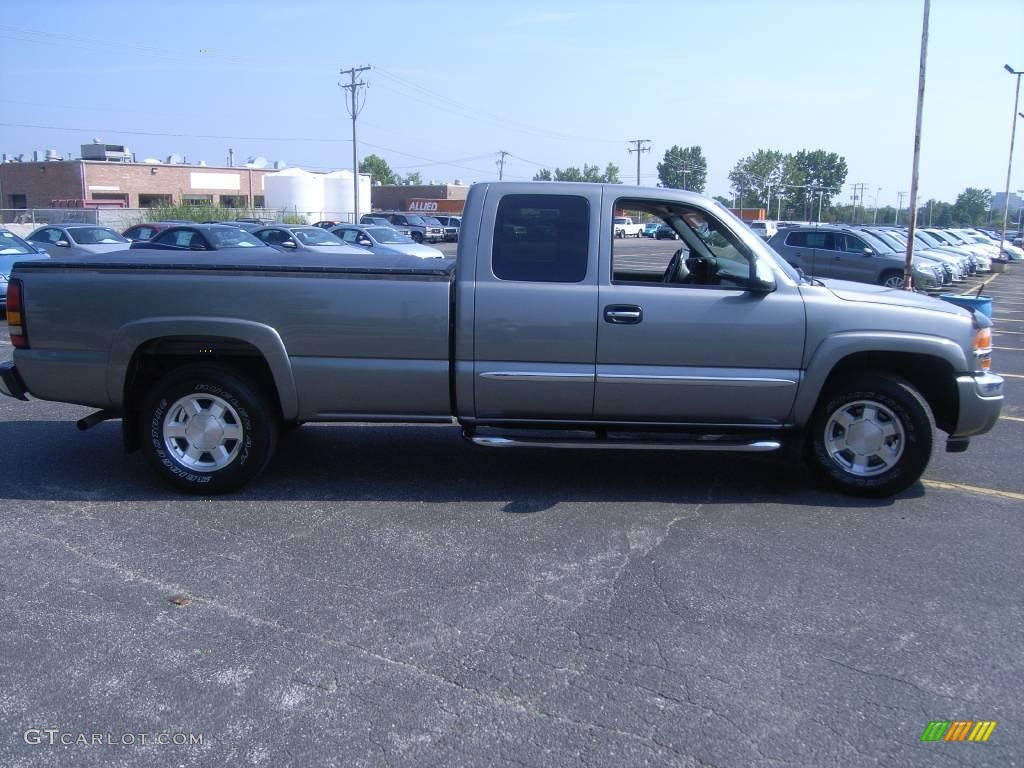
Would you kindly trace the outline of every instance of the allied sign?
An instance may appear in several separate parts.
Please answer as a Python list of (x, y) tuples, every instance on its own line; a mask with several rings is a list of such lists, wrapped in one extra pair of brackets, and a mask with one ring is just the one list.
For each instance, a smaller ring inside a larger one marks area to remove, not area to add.
[(451, 199), (434, 199), (412, 198), (404, 201), (404, 210), (411, 212), (433, 214), (437, 213), (450, 214), (461, 214), (464, 208), (465, 200)]

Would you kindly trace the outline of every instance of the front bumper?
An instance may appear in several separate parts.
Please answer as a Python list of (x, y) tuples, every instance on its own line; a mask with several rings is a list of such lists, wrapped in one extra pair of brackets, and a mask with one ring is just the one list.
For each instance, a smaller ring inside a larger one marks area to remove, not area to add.
[(1004, 399), (1002, 377), (991, 373), (977, 372), (956, 377), (959, 399), (959, 413), (955, 430), (949, 437), (955, 438), (975, 436), (987, 432), (996, 424)]
[(27, 400), (26, 394), (27, 390), (16, 369), (13, 361), (6, 361), (0, 364), (0, 393), (13, 398), (21, 400)]

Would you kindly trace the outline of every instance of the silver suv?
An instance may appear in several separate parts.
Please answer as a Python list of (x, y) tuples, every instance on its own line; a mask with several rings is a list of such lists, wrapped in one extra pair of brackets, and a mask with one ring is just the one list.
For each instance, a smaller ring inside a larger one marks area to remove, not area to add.
[[(903, 257), (869, 233), (844, 226), (822, 225), (818, 226), (800, 226), (781, 230), (769, 240), (768, 244), (793, 266), (814, 277), (831, 278), (898, 288), (903, 286)], [(941, 289), (943, 278), (942, 270), (936, 265), (914, 260), (913, 265), (914, 286), (921, 290), (934, 291)]]

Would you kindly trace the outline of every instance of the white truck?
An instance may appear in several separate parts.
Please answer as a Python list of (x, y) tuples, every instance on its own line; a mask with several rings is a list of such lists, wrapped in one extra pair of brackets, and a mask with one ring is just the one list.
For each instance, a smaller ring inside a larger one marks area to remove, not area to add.
[(614, 217), (613, 224), (614, 235), (616, 238), (633, 237), (641, 237), (645, 226), (640, 222), (634, 223), (630, 217)]

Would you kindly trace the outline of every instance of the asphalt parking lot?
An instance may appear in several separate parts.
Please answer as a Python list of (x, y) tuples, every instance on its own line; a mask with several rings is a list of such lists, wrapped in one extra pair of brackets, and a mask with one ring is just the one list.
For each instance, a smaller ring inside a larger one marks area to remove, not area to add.
[[(157, 485), (138, 454), (123, 456), (116, 422), (80, 434), (73, 423), (89, 409), (0, 398), (0, 465), (3, 481), (0, 547), (0, 766), (361, 766), (411, 765), (628, 766), (1012, 766), (1024, 764), (1024, 585), (1024, 470), (1024, 265), (1015, 265), (984, 288), (995, 299), (995, 370), (1007, 374), (1004, 419), (965, 454), (936, 453), (924, 481), (893, 500), (869, 501), (837, 496), (810, 486), (802, 471), (770, 460), (679, 454), (601, 455), (585, 452), (487, 452), (464, 443), (449, 427), (306, 426), (286, 436), (269, 471), (245, 492), (209, 500), (180, 496)], [(988, 743), (922, 743), (919, 737), (932, 720), (998, 720)], [(26, 744), (27, 729), (58, 729), (60, 734), (147, 734), (148, 744)], [(153, 744), (160, 733), (202, 735), (201, 745)], [(0, 354), (12, 351), (3, 331)]]

